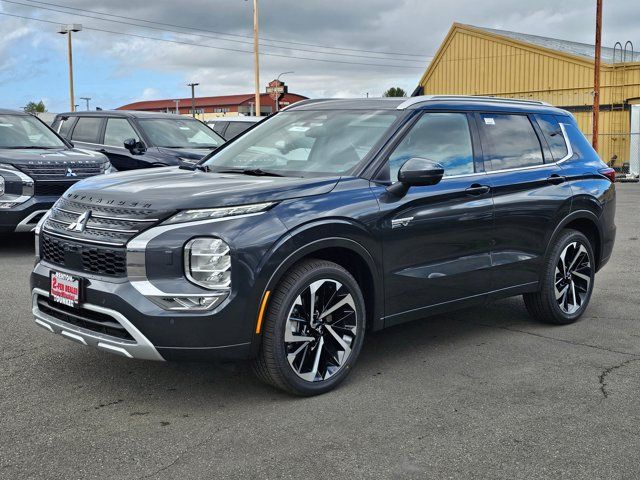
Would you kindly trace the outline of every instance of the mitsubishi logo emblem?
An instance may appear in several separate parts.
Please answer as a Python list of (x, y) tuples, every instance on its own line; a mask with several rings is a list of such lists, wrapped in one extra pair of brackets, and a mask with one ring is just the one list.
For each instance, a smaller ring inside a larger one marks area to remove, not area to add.
[(78, 175), (69, 167), (68, 167), (65, 174), (66, 177), (75, 177)]
[(87, 223), (91, 215), (91, 211), (85, 211), (84, 213), (80, 214), (76, 220), (67, 226), (67, 230), (78, 232), (84, 232)]

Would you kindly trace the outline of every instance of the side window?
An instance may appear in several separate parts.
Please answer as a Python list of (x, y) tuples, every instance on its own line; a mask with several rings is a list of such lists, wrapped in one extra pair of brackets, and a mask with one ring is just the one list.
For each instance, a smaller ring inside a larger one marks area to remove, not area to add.
[(467, 117), (465, 113), (425, 113), (402, 140), (390, 156), (388, 161), (390, 181), (397, 181), (398, 172), (403, 163), (413, 157), (419, 157), (429, 159), (440, 163), (444, 168), (444, 175), (449, 176), (474, 173), (474, 163), (472, 143)]
[(60, 136), (64, 137), (65, 138), (69, 138), (70, 131), (75, 119), (75, 117), (68, 117), (67, 119), (63, 118), (61, 119), (59, 124), (56, 129)]
[(72, 136), (72, 140), (81, 142), (98, 143), (98, 139), (102, 122), (102, 118), (96, 117), (79, 117), (73, 130)]
[(485, 158), (489, 160), (488, 170), (498, 170), (524, 167), (544, 164), (541, 145), (537, 135), (527, 115), (509, 114), (480, 114), (480, 128), (482, 135)]
[(108, 118), (107, 121), (104, 138), (104, 144), (110, 146), (123, 147), (124, 141), (131, 138), (138, 140), (138, 136), (128, 120), (124, 118)]
[(219, 121), (210, 126), (215, 132), (222, 136), (223, 136), (224, 129), (228, 122), (220, 121)]
[(554, 160), (557, 161), (565, 157), (568, 152), (567, 146), (558, 121), (554, 115), (536, 115), (535, 117), (551, 150), (552, 155)]
[(230, 140), (246, 130), (251, 126), (251, 123), (245, 122), (229, 122), (229, 125), (225, 133), (225, 139)]

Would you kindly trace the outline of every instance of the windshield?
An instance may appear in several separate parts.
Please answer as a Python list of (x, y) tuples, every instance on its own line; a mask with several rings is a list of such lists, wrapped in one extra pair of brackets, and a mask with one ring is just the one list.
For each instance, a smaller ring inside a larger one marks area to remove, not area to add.
[(216, 148), (225, 142), (224, 140), (210, 128), (197, 120), (193, 120), (181, 118), (172, 119), (157, 118), (153, 119), (139, 119), (138, 123), (151, 143), (151, 146), (171, 148), (207, 148), (211, 149)]
[(0, 148), (11, 149), (64, 148), (66, 148), (65, 143), (53, 133), (49, 128), (36, 118), (30, 115), (0, 115)]
[(399, 114), (395, 111), (365, 111), (361, 110), (339, 111), (292, 111), (280, 113), (247, 132), (205, 162), (204, 165), (215, 172), (226, 171), (245, 171), (250, 170), (298, 177), (347, 174), (362, 160), (395, 120)]

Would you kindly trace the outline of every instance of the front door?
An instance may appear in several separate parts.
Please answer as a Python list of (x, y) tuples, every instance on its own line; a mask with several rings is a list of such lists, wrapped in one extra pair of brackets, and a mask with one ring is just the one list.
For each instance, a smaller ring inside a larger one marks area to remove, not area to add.
[(136, 157), (141, 155), (133, 155), (129, 150), (124, 147), (124, 141), (131, 138), (140, 139), (140, 137), (130, 123), (128, 119), (115, 117), (107, 119), (103, 142), (104, 146), (100, 151), (108, 157), (112, 165), (119, 171), (142, 168), (148, 165)]
[(492, 195), (482, 168), (481, 153), (474, 148), (473, 119), (464, 113), (426, 112), (417, 121), (389, 156), (378, 179), (396, 182), (399, 167), (411, 157), (423, 157), (440, 163), (445, 169), (445, 176), (437, 185), (411, 187), (405, 195), (400, 197), (388, 192), (383, 184), (373, 184), (373, 191), (378, 199), (382, 214), (378, 228), (382, 243), (385, 287), (385, 326), (424, 316), (439, 306), (446, 306), (463, 299), (478, 301), (490, 290), (490, 256), (493, 208)]

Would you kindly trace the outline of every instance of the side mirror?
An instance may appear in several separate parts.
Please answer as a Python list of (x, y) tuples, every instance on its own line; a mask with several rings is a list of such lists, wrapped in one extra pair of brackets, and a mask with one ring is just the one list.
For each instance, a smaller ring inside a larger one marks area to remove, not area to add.
[(438, 163), (428, 159), (416, 157), (408, 160), (402, 165), (398, 173), (398, 181), (386, 189), (394, 195), (403, 196), (411, 186), (425, 186), (434, 185), (440, 182), (444, 174), (444, 167)]
[(141, 141), (139, 141), (134, 138), (128, 138), (123, 142), (125, 148), (133, 155), (141, 154), (145, 152), (146, 148), (145, 144)]

